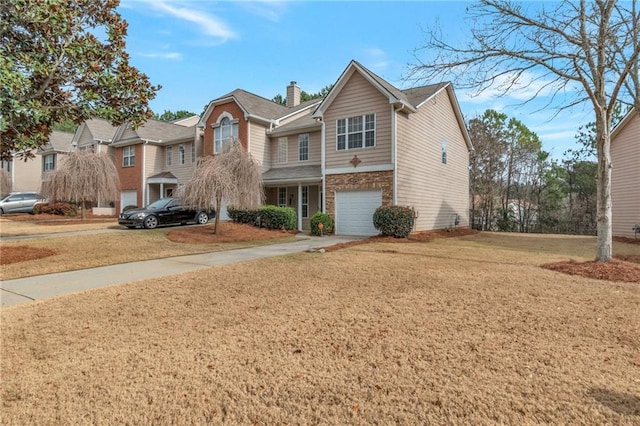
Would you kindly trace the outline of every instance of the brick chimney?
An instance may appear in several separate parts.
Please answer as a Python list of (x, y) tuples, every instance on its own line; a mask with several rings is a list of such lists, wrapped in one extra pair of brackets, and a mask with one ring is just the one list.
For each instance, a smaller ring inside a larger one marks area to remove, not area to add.
[(290, 108), (299, 105), (300, 103), (301, 90), (297, 85), (295, 81), (291, 81), (290, 85), (287, 87), (286, 106)]

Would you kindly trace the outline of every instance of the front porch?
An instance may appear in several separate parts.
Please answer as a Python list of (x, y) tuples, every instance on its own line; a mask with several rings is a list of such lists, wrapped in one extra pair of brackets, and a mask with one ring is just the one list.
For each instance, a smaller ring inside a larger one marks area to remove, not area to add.
[(297, 212), (298, 231), (310, 230), (310, 218), (318, 211), (322, 211), (322, 188), (321, 169), (319, 165), (271, 169), (263, 174), (263, 182), (265, 189), (265, 203), (282, 207), (291, 207)]

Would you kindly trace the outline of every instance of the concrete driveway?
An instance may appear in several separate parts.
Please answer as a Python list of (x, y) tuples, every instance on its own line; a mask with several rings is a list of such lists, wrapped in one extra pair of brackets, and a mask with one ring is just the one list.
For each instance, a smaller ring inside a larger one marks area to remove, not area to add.
[(143, 261), (32, 277), (9, 280), (0, 282), (0, 304), (1, 308), (19, 305), (35, 301), (89, 290), (108, 286), (184, 273), (217, 266), (251, 260), (297, 253), (366, 238), (349, 236), (330, 236), (318, 237), (302, 235), (293, 242), (209, 253)]

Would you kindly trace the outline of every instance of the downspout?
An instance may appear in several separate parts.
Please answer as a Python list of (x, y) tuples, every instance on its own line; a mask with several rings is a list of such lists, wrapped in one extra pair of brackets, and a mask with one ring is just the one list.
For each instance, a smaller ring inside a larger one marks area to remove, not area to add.
[(146, 151), (147, 141), (143, 141), (142, 161), (141, 180), (142, 184), (142, 188), (143, 194), (142, 192), (143, 207), (149, 204), (148, 194), (148, 190), (146, 181), (145, 177), (146, 163)]
[(392, 149), (391, 156), (392, 154), (393, 174), (393, 205), (397, 205), (398, 180), (397, 159), (397, 116), (396, 109), (393, 103), (391, 106), (391, 119), (392, 123), (391, 128), (391, 141)]
[(322, 119), (321, 126), (321, 168), (322, 190), (321, 203), (322, 201), (321, 210), (324, 213), (326, 213), (326, 174), (326, 142), (325, 138), (326, 136), (325, 127), (325, 123)]

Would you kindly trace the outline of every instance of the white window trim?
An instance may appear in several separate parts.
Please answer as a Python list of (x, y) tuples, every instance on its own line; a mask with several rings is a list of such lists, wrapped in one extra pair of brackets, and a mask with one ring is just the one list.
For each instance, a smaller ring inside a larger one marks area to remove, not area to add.
[(183, 144), (179, 144), (178, 147), (178, 164), (183, 165), (185, 164), (185, 145)]
[(286, 164), (288, 159), (288, 137), (282, 137), (278, 139), (277, 143), (276, 158), (276, 164)]
[[(131, 167), (135, 166), (135, 146), (132, 145), (123, 147), (123, 167)], [(128, 163), (127, 165), (127, 161), (128, 159)]]
[[(44, 156), (43, 167), (43, 171), (47, 172), (55, 170), (55, 163), (56, 161), (55, 154), (49, 154)], [(52, 161), (47, 161), (50, 160)]]
[[(304, 134), (300, 134), (298, 137), (298, 161), (300, 162), (304, 162), (309, 161), (309, 135), (310, 134), (306, 133)], [(306, 142), (305, 150), (306, 158), (302, 160), (302, 141)], [(305, 137), (305, 139), (301, 138)]]
[[(222, 151), (226, 142), (232, 138), (237, 138), (239, 133), (239, 120), (234, 118), (227, 112), (222, 112), (219, 117), (216, 124), (212, 125), (213, 131), (213, 149), (214, 155)], [(216, 133), (221, 131), (222, 126), (224, 119), (227, 119), (231, 128), (231, 135), (228, 139), (224, 140), (220, 140), (220, 146), (217, 150), (216, 143)]]
[[(278, 195), (277, 193), (278, 200), (277, 198), (278, 206), (281, 207), (286, 207), (287, 205), (287, 188), (285, 187), (278, 187)], [(284, 194), (284, 203), (281, 203), (281, 194)]]
[[(368, 114), (364, 114), (359, 116), (354, 116), (338, 119), (336, 121), (336, 151), (345, 151), (357, 149), (367, 149), (376, 147), (377, 131), (377, 117), (375, 113)], [(349, 148), (349, 135), (358, 133), (362, 134), (362, 147)], [(354, 132), (349, 132), (349, 120), (350, 120), (355, 118), (361, 118), (362, 122), (362, 130)], [(366, 146), (366, 136), (368, 132), (373, 132), (373, 145), (369, 146)], [(367, 129), (366, 126), (367, 121), (366, 120), (367, 116), (373, 116), (373, 129)], [(341, 149), (338, 145), (338, 139), (342, 134), (345, 138), (345, 147)], [(345, 124), (345, 132), (340, 134), (338, 130), (339, 128), (338, 123), (344, 119)]]
[(172, 146), (168, 146), (165, 148), (166, 160), (166, 164), (167, 166), (171, 166), (172, 164), (172, 150), (173, 152)]

